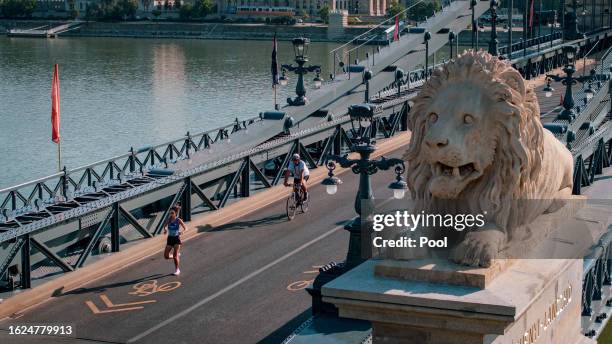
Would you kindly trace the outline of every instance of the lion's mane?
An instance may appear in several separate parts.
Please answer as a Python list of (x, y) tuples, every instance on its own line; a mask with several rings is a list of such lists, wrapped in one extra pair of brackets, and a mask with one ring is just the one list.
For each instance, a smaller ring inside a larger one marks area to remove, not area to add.
[(495, 119), (495, 129), (493, 133), (484, 133), (495, 149), (494, 159), (492, 164), (483, 170), (483, 175), (469, 184), (457, 198), (463, 200), (474, 200), (469, 206), (470, 211), (479, 212), (486, 211), (499, 227), (507, 229), (513, 200), (537, 198), (536, 181), (543, 160), (544, 140), (543, 128), (539, 118), (539, 105), (533, 88), (527, 88), (520, 74), (507, 62), (483, 52), (467, 51), (448, 64), (434, 71), (431, 77), (424, 85), (416, 98), (409, 115), (409, 128), (413, 131), (405, 158), (408, 162), (407, 173), (407, 181), (413, 198), (417, 203), (417, 207), (429, 211), (434, 210), (436, 201), (429, 191), (429, 186), (432, 176), (431, 167), (421, 150), (426, 132), (427, 107), (443, 87), (455, 87), (460, 93), (462, 84), (470, 83), (475, 84), (490, 97), (496, 99), (494, 109), (490, 115)]

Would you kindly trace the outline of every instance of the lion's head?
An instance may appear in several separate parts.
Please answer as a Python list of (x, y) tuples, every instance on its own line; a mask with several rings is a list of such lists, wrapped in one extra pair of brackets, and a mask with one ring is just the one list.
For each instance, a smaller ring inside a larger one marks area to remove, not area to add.
[(522, 76), (507, 62), (484, 52), (467, 51), (443, 67), (435, 71), (419, 93), (410, 112), (409, 126), (412, 131), (412, 137), (405, 157), (408, 161), (407, 180), (413, 199), (419, 200), (425, 208), (435, 199), (463, 199), (476, 200), (473, 206), (497, 214), (504, 211), (508, 199), (529, 198), (531, 181), (539, 172), (543, 151), (543, 129), (539, 117), (539, 107), (535, 93), (531, 88), (527, 89)]

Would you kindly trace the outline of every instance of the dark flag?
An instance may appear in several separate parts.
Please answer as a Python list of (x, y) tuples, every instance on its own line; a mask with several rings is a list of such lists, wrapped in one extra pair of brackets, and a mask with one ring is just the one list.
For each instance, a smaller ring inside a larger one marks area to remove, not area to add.
[(535, 0), (531, 0), (530, 10), (529, 15), (529, 27), (530, 29), (533, 28), (534, 12), (534, 4)]
[(271, 66), (272, 82), (272, 86), (274, 87), (279, 84), (279, 74), (278, 70), (277, 51), (277, 44), (276, 33), (275, 33), (273, 41), (273, 45)]

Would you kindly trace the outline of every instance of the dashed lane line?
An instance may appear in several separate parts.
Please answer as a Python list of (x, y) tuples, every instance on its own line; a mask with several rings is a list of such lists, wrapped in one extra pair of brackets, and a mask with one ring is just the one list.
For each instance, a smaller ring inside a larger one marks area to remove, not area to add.
[(334, 233), (340, 229), (344, 228), (344, 224), (338, 226), (323, 234), (313, 239), (297, 248), (247, 275), (233, 283), (211, 295), (205, 298), (188, 308), (165, 320), (128, 340), (127, 343), (133, 343), (141, 339), (171, 323), (185, 316), (200, 307), (209, 302), (230, 291), (245, 282), (253, 278), (281, 262), (300, 252)]

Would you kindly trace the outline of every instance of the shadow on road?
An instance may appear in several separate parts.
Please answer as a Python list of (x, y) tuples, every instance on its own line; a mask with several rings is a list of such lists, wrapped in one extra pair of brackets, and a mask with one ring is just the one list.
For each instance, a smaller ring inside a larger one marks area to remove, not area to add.
[(107, 289), (111, 289), (130, 285), (151, 280), (157, 279), (161, 277), (169, 276), (171, 274), (155, 274), (150, 276), (137, 279), (129, 281), (115, 283), (93, 287), (87, 288), (78, 288), (65, 293), (63, 291), (63, 287), (55, 290), (52, 296), (55, 297), (59, 297), (74, 294), (82, 294), (93, 293), (98, 292), (98, 293), (106, 291)]
[(259, 344), (276, 344), (281, 343), (297, 329), (301, 325), (311, 317), (312, 313), (311, 307), (303, 312), (287, 322), (287, 323), (270, 334), (257, 343)]
[(207, 232), (217, 232), (231, 230), (239, 230), (249, 228), (260, 227), (272, 225), (289, 221), (288, 220), (286, 214), (283, 213), (281, 214), (272, 215), (257, 219), (242, 221), (237, 221), (230, 223), (217, 227), (209, 226), (211, 225), (199, 226), (197, 227), (198, 233)]

